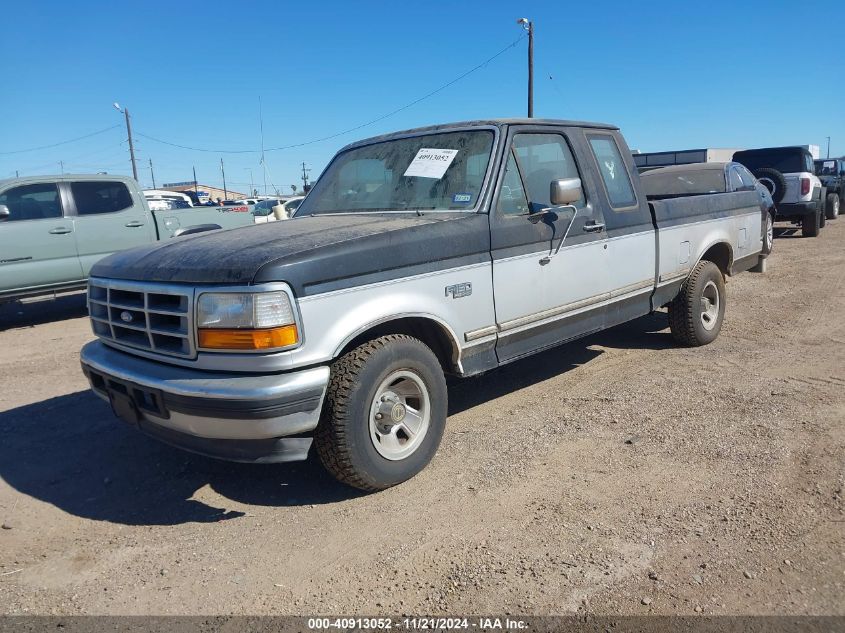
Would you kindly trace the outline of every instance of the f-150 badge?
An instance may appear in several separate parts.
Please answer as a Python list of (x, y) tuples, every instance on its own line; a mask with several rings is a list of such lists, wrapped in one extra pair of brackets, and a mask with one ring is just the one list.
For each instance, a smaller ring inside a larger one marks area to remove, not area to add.
[(445, 287), (445, 296), (450, 296), (454, 299), (465, 297), (472, 294), (472, 284), (469, 282), (465, 282)]

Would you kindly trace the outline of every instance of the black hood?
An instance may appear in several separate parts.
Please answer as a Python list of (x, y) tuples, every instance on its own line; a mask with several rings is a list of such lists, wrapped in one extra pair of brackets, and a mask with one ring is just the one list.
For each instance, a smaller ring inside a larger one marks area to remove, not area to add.
[(230, 230), (195, 234), (117, 253), (97, 262), (91, 273), (92, 277), (199, 284), (247, 284), (286, 280), (300, 296), (411, 274), (489, 259), (489, 235), (487, 215), (462, 213), (430, 213), (432, 214), (319, 215), (261, 224)]

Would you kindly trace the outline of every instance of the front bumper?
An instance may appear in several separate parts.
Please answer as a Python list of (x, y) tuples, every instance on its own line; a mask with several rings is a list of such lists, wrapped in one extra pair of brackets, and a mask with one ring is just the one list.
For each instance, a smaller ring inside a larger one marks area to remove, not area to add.
[(197, 371), (140, 358), (111, 348), (98, 340), (84, 346), (81, 352), (82, 369), (95, 393), (110, 403), (115, 414), (144, 432), (165, 442), (190, 451), (222, 459), (253, 462), (279, 462), (306, 459), (312, 438), (303, 436), (317, 427), (329, 377), (329, 368), (324, 366), (282, 374), (260, 375)]

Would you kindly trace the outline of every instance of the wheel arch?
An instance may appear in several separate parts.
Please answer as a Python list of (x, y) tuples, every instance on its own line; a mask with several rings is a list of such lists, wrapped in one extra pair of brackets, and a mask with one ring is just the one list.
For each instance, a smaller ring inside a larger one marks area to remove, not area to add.
[(706, 247), (696, 263), (696, 265), (702, 261), (710, 261), (716, 265), (725, 277), (730, 276), (733, 259), (733, 250), (730, 244), (725, 240), (717, 240)]
[(428, 346), (437, 357), (444, 371), (448, 373), (461, 373), (461, 348), (457, 337), (451, 327), (440, 319), (430, 314), (420, 313), (413, 313), (386, 317), (362, 326), (343, 340), (334, 351), (333, 358), (337, 358), (366, 341), (390, 334), (405, 334), (420, 340)]

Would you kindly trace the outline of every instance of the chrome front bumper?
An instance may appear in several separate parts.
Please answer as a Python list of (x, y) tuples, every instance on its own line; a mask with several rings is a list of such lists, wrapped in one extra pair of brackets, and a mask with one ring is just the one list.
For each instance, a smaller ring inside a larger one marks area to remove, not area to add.
[(176, 446), (214, 457), (239, 461), (277, 462), (304, 459), (311, 444), (311, 437), (287, 438), (306, 434), (317, 427), (329, 377), (329, 368), (325, 366), (282, 374), (258, 375), (199, 371), (144, 359), (111, 348), (98, 340), (84, 346), (81, 352), (82, 368), (94, 392), (110, 403), (116, 415), (147, 433)]

